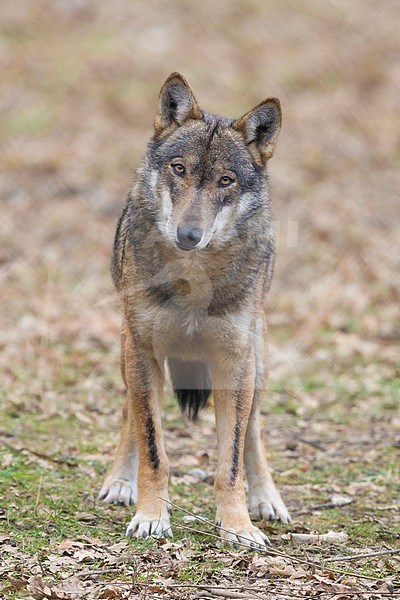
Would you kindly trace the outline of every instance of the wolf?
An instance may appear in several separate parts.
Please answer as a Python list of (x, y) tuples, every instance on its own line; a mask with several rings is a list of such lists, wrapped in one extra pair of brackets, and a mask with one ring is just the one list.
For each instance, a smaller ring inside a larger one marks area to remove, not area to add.
[[(163, 439), (160, 406), (167, 371), (182, 410), (194, 419), (212, 394), (215, 409), (218, 461), (215, 479), (216, 524), (223, 542), (264, 549), (269, 543), (268, 537), (250, 519), (278, 519), (287, 524), (290, 516), (271, 476), (264, 452), (260, 428), (260, 404), (268, 386), (267, 329), (264, 302), (273, 275), (275, 247), (271, 217), (267, 164), (274, 151), (281, 125), (281, 110), (278, 98), (267, 98), (237, 120), (208, 113), (201, 109), (186, 79), (180, 73), (172, 73), (161, 88), (152, 137), (117, 225), (112, 262), (112, 276), (122, 303), (121, 368), (127, 394), (122, 413), (122, 428), (116, 455), (99, 494), (101, 500), (109, 503), (136, 504), (136, 512), (127, 528), (128, 537), (172, 536), (168, 489), (169, 467)], [(244, 470), (248, 481), (248, 508), (244, 486)]]

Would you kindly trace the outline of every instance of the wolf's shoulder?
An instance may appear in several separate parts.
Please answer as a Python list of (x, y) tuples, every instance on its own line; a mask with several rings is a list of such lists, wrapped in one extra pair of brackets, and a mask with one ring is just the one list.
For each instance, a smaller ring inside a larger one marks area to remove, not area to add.
[(129, 194), (122, 209), (118, 220), (114, 240), (111, 264), (111, 272), (113, 281), (116, 288), (119, 289), (122, 275), (122, 265), (123, 265), (126, 247), (128, 240), (128, 235), (130, 227), (130, 198)]

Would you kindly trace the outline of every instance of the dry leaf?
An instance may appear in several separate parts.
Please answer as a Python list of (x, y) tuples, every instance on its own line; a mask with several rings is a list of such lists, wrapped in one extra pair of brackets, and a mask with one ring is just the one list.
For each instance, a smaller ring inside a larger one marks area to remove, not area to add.
[(370, 482), (355, 482), (351, 484), (347, 487), (347, 493), (351, 496), (365, 495), (369, 492), (383, 493), (386, 492), (386, 488), (382, 486), (379, 486), (374, 483), (369, 481)]
[(288, 564), (284, 566), (272, 565), (270, 566), (269, 571), (272, 574), (280, 575), (288, 577), (293, 580), (298, 579), (304, 578), (307, 576), (307, 572), (301, 567), (295, 567)]
[(80, 542), (74, 541), (70, 539), (67, 539), (63, 541), (58, 545), (58, 550), (65, 551), (72, 550), (78, 548), (83, 548), (84, 544)]
[(106, 586), (104, 587), (103, 587), (98, 595), (96, 595), (96, 598), (100, 599), (115, 598), (123, 598), (123, 591), (121, 588), (114, 586)]

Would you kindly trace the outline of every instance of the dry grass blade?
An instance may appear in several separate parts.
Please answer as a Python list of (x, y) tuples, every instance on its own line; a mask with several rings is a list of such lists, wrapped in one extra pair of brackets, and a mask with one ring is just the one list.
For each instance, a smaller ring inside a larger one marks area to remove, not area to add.
[[(174, 525), (179, 529), (185, 530), (204, 535), (214, 538), (221, 542), (221, 538), (219, 535), (204, 531), (187, 526), (181, 525)], [(239, 546), (245, 548), (246, 550), (250, 550), (249, 546), (243, 543), (239, 542), (235, 542), (234, 546)], [(263, 549), (260, 549), (260, 551), (265, 552), (267, 552)]]
[(43, 480), (43, 475), (41, 475), (39, 481), (38, 490), (36, 499), (34, 507), (34, 514), (36, 515), (41, 493)]
[(324, 559), (327, 561), (332, 562), (339, 562), (349, 561), (367, 558), (372, 558), (387, 555), (393, 555), (400, 554), (400, 549), (388, 549), (390, 550), (385, 550), (368, 553), (364, 553), (347, 556), (341, 556)]
[[(225, 592), (224, 597), (244, 597), (242, 596), (232, 596), (233, 590), (241, 590), (251, 593), (253, 598), (265, 600), (265, 595), (262, 596), (256, 593), (253, 588), (243, 585), (214, 586), (207, 584), (177, 582), (171, 583), (164, 581), (150, 581), (142, 582), (138, 581), (132, 582), (116, 580), (114, 581), (107, 581), (107, 585), (138, 587), (144, 588), (163, 587), (166, 589), (183, 589), (187, 588), (204, 590), (208, 592), (213, 592), (215, 596), (217, 592)], [(269, 583), (266, 583), (266, 588), (262, 591), (264, 595), (266, 591), (278, 597), (283, 596), (291, 599), (297, 599), (306, 600), (317, 597), (328, 596), (336, 598), (347, 598), (352, 596), (356, 596), (360, 597), (367, 594), (371, 597), (384, 598), (390, 598), (397, 600), (399, 597), (391, 592), (385, 592), (362, 589), (354, 589), (343, 592), (333, 592), (330, 590), (318, 590), (318, 596), (306, 596), (303, 594), (296, 594), (291, 591), (289, 597), (288, 592), (278, 591), (272, 588), (269, 590)], [(309, 581), (302, 586), (305, 592), (312, 592)], [(298, 582), (297, 586), (301, 585)]]
[[(76, 467), (78, 463), (77, 462), (73, 462), (67, 459), (59, 458), (40, 452), (31, 449), (25, 446), (20, 446), (11, 444), (3, 439), (2, 438), (1, 444), (12, 450), (19, 452), (26, 452), (38, 458), (57, 464), (62, 465), (66, 465), (72, 467)], [(5, 434), (1, 433), (0, 435), (2, 436)]]
[[(209, 520), (195, 514), (187, 510), (168, 500), (161, 498), (159, 498), (168, 504), (181, 511), (193, 517), (197, 520), (206, 524), (212, 527), (226, 532), (231, 533), (228, 529), (216, 524)], [(274, 549), (269, 547), (259, 548), (260, 551), (265, 552), (270, 552), (274, 554), (280, 554), (280, 552)], [(242, 545), (249, 549), (247, 545), (236, 542), (237, 545)], [(240, 536), (242, 539), (248, 539), (243, 536)], [(213, 534), (210, 534), (218, 538), (220, 537)], [(252, 543), (254, 541), (249, 539)], [(205, 531), (200, 533), (206, 533)]]
[[(76, 573), (71, 574), (70, 577), (77, 577), (82, 578), (95, 576), (100, 575), (105, 575), (115, 573), (119, 573), (124, 570), (125, 565), (120, 565), (122, 566), (118, 567), (99, 569), (87, 570)], [(127, 573), (125, 570), (125, 575), (130, 573)]]
[[(264, 552), (269, 553), (273, 555), (288, 559), (301, 564), (305, 564), (311, 566), (315, 566), (322, 567), (321, 563), (299, 558), (296, 556), (290, 555), (271, 547), (261, 550)], [(187, 510), (170, 501), (162, 499), (167, 503), (193, 517), (197, 520), (203, 522), (211, 527), (220, 529), (224, 531), (229, 531), (222, 527), (215, 524), (210, 521)], [(193, 529), (191, 530), (220, 539), (217, 535)], [(178, 527), (186, 529), (192, 529), (186, 526), (179, 525)]]
[(252, 594), (250, 595), (246, 593), (236, 592), (228, 590), (221, 590), (213, 588), (206, 588), (205, 592), (198, 594), (197, 598), (206, 598), (210, 596), (210, 594), (215, 597), (220, 597), (224, 598), (237, 599), (247, 600), (260, 599), (265, 600), (260, 595), (256, 595)]
[[(326, 567), (320, 561), (311, 561), (299, 558), (296, 556), (287, 554), (270, 547), (262, 551), (273, 555), (282, 557), (297, 563), (319, 568), (323, 571)], [(168, 500), (161, 498), (166, 503), (183, 512), (212, 527), (216, 527), (222, 530), (227, 531), (227, 530), (215, 524), (210, 521), (191, 512)], [(340, 575), (345, 575), (377, 582), (381, 581), (384, 579), (370, 576), (352, 571), (347, 571), (336, 568), (334, 572)], [(212, 537), (220, 537), (208, 532), (192, 529), (194, 532), (201, 533), (204, 535), (208, 535)], [(178, 527), (190, 530), (191, 528), (179, 525)], [(329, 570), (332, 571), (331, 567)]]

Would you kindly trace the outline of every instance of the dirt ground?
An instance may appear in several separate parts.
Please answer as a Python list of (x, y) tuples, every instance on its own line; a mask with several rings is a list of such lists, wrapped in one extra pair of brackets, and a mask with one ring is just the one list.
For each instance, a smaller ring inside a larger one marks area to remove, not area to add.
[[(0, 61), (2, 92), (0, 96), (0, 466), (0, 595), (9, 598), (272, 598), (314, 598), (341, 599), (400, 598), (400, 328), (399, 311), (400, 289), (400, 127), (399, 110), (400, 68), (399, 3), (395, 0), (372, 1), (260, 0), (189, 1), (21, 0), (3, 5), (0, 12)], [(276, 479), (293, 517), (292, 524), (261, 523), (274, 545), (269, 553), (249, 553), (239, 548), (222, 548), (215, 537), (212, 489), (216, 452), (212, 405), (194, 426), (184, 422), (167, 391), (164, 409), (167, 448), (171, 463), (171, 499), (178, 507), (173, 512), (174, 541), (128, 541), (123, 535), (131, 510), (98, 504), (96, 496), (116, 443), (123, 388), (119, 372), (119, 311), (108, 270), (116, 220), (151, 131), (159, 88), (170, 72), (177, 70), (186, 75), (202, 107), (213, 112), (237, 117), (268, 95), (280, 97), (285, 121), (274, 159), (270, 162), (274, 218), (278, 235), (278, 262), (267, 306), (270, 328), (271, 368), (270, 393), (264, 404), (265, 438)], [(299, 543), (295, 534), (321, 534), (334, 531), (333, 541), (310, 537)], [(193, 520), (198, 514), (211, 522)]]

